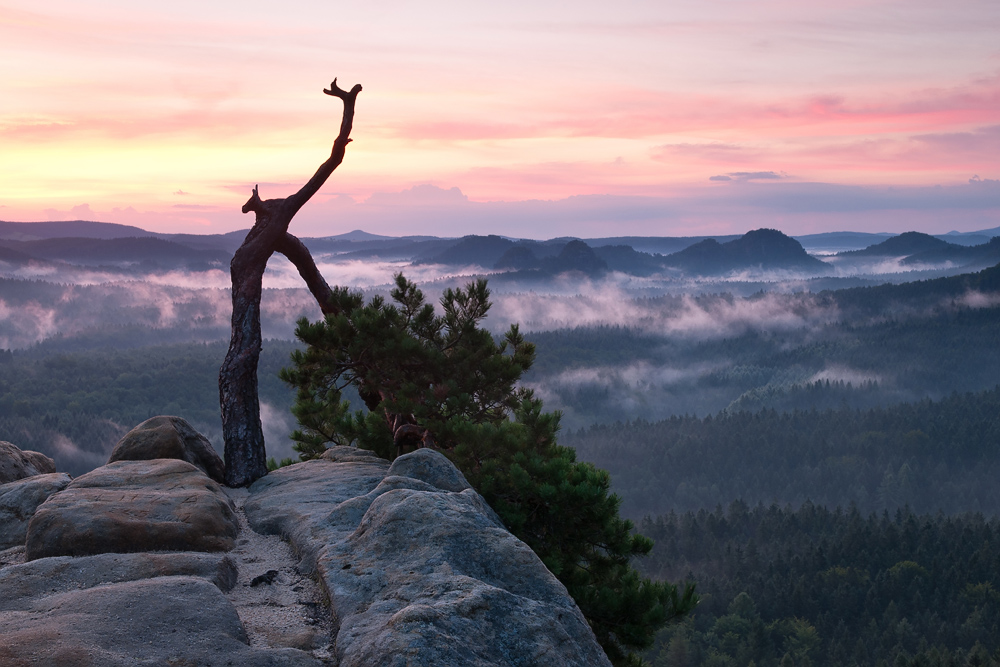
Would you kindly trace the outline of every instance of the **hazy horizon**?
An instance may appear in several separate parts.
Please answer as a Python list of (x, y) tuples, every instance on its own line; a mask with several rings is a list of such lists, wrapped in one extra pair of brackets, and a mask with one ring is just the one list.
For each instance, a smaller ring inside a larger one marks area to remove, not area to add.
[(396, 3), (332, 7), (299, 0), (276, 9), (273, 5), (103, 2), (89, 3), (12, 1), (0, 10), (0, 54), (13, 65), (0, 74), (0, 220), (91, 219), (135, 225), (158, 232), (227, 232), (250, 225), (239, 209), (257, 183), (264, 198), (286, 196), (300, 187), (329, 153), (341, 105), (320, 91), (336, 76), (344, 87), (363, 84), (346, 162), (295, 219), (291, 230), (299, 236), (323, 236), (361, 228), (380, 235), (502, 233), (530, 237), (723, 234), (770, 226), (793, 235), (847, 229), (962, 231), (1000, 226), (1000, 48), (1000, 4), (983, 0), (953, 2), (868, 0), (824, 7), (790, 2), (707, 4), (694, 2), (609, 4), (508, 3), (501, 10), (439, 0), (418, 6)]
[[(764, 224), (742, 228), (734, 226), (702, 231), (681, 230), (677, 233), (659, 233), (654, 229), (641, 234), (632, 234), (617, 228), (585, 228), (574, 234), (542, 234), (537, 227), (525, 230), (526, 234), (513, 234), (501, 228), (446, 234), (430, 226), (397, 233), (382, 233), (360, 226), (342, 230), (329, 230), (325, 233), (323, 227), (316, 227), (313, 234), (295, 234), (301, 238), (318, 238), (345, 237), (357, 233), (386, 238), (433, 237), (445, 239), (455, 239), (470, 235), (488, 236), (495, 235), (513, 239), (544, 241), (565, 238), (599, 239), (604, 238), (631, 237), (662, 238), (687, 237), (739, 236), (754, 229), (766, 228), (775, 229), (791, 237), (844, 233), (848, 234), (895, 235), (915, 231), (941, 237), (950, 234), (967, 235), (1000, 231), (1000, 217), (992, 227), (972, 226), (967, 229), (957, 229), (945, 221), (920, 229), (902, 224), (896, 229), (861, 229), (846, 227), (833, 227), (819, 231), (795, 232), (777, 225)], [(137, 224), (85, 218), (15, 220), (0, 217), (0, 222), (29, 225), (61, 222), (66, 223), (93, 223), (133, 227), (150, 234), (183, 234), (197, 236), (209, 236), (249, 231), (254, 221), (248, 218), (246, 225), (225, 232), (205, 230), (170, 232), (159, 231)], [(595, 233), (583, 233), (589, 230)], [(81, 234), (84, 238), (90, 235)]]

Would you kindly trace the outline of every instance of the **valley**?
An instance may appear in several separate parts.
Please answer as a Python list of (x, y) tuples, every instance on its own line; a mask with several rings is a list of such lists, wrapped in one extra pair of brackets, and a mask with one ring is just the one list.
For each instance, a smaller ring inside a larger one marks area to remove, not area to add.
[[(547, 408), (562, 412), (561, 444), (575, 449), (578, 458), (608, 470), (623, 513), (658, 543), (652, 555), (637, 564), (647, 576), (697, 580), (704, 603), (685, 624), (664, 630), (646, 658), (655, 665), (775, 664), (855, 665), (908, 656), (906, 664), (959, 665), (997, 650), (989, 620), (1000, 584), (995, 570), (971, 567), (962, 575), (940, 565), (948, 559), (995, 562), (996, 493), (1000, 359), (1000, 265), (992, 230), (961, 236), (832, 234), (797, 240), (770, 229), (735, 237), (563, 239), (528, 241), (498, 237), (378, 237), (360, 232), (306, 241), (331, 284), (346, 284), (368, 296), (387, 293), (393, 273), (403, 272), (436, 300), (445, 289), (488, 277), (494, 305), (485, 324), (496, 333), (516, 322), (537, 348), (537, 362), (524, 378)], [(229, 336), (228, 261), (238, 237), (119, 236), (136, 230), (93, 227), (86, 241), (65, 237), (57, 222), (0, 242), (0, 439), (52, 456), (60, 469), (77, 476), (103, 463), (116, 441), (135, 424), (158, 413), (186, 418), (221, 450), (217, 377)], [(262, 304), (264, 343), (259, 372), (263, 427), (270, 457), (291, 458), (292, 392), (276, 375), (299, 344), (292, 337), (297, 318), (319, 318), (319, 311), (288, 262), (276, 257), (268, 267)], [(835, 617), (851, 605), (864, 611), (854, 626)], [(914, 533), (912, 550), (890, 549), (894, 536)], [(949, 549), (947, 535), (982, 535)], [(862, 555), (852, 550), (860, 539), (874, 540)], [(793, 578), (776, 577), (790, 566)]]

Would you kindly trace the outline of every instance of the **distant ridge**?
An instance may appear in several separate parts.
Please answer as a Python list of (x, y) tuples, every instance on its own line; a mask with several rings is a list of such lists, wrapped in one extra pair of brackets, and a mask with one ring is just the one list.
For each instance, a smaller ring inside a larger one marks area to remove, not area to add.
[(908, 256), (924, 252), (942, 250), (950, 247), (957, 248), (963, 247), (942, 240), (930, 235), (919, 232), (911, 231), (887, 239), (881, 242), (863, 249), (844, 252), (839, 255), (862, 256), (878, 256), (893, 257)]
[(916, 253), (907, 257), (902, 261), (903, 265), (938, 264), (949, 262), (971, 268), (994, 265), (1000, 261), (1000, 236), (996, 236), (986, 243), (974, 246), (958, 246), (950, 244), (946, 247), (934, 249)]
[(592, 238), (581, 239), (592, 248), (597, 249), (610, 246), (627, 246), (637, 251), (649, 254), (659, 254), (666, 255), (678, 252), (690, 246), (708, 239), (713, 239), (719, 242), (723, 243), (737, 239), (741, 235), (694, 236), (668, 237), (632, 236)]
[(818, 274), (829, 269), (829, 265), (809, 255), (799, 242), (777, 230), (764, 228), (751, 231), (737, 239), (722, 244), (710, 238), (664, 258), (664, 265), (681, 269), (689, 273), (703, 275), (714, 275), (751, 269), (772, 270), (795, 270)]
[(181, 244), (158, 238), (146, 236), (107, 239), (87, 238), (55, 238), (26, 241), (0, 240), (0, 245), (6, 250), (17, 252), (29, 257), (88, 265), (112, 265), (142, 263), (153, 266), (201, 266), (228, 263), (231, 254), (221, 250), (197, 250)]
[(2, 245), (0, 245), (0, 261), (8, 264), (23, 265), (37, 259), (22, 252)]
[(649, 276), (663, 271), (664, 266), (662, 254), (653, 255), (646, 252), (641, 252), (628, 245), (607, 245), (595, 247), (594, 251), (597, 256), (605, 262), (610, 270), (638, 276)]
[(470, 235), (463, 238), (450, 247), (429, 256), (419, 258), (416, 263), (425, 264), (466, 265), (476, 265), (484, 267), (493, 267), (515, 243), (509, 239), (495, 235), (482, 236)]
[(0, 239), (20, 240), (24, 241), (67, 237), (107, 239), (127, 237), (144, 237), (153, 236), (152, 233), (137, 227), (112, 223), (78, 220), (73, 221), (21, 222), (0, 221)]
[(843, 232), (828, 232), (822, 233), (792, 236), (808, 250), (832, 253), (865, 248), (892, 237), (895, 234), (885, 233)]
[(543, 261), (543, 267), (553, 273), (561, 273), (569, 271), (579, 271), (589, 276), (595, 276), (603, 274), (608, 268), (607, 263), (597, 255), (593, 249), (584, 242), (579, 240), (572, 240), (566, 244), (556, 257)]
[[(594, 267), (635, 276), (653, 276), (668, 268), (695, 275), (709, 276), (749, 270), (791, 270), (814, 275), (828, 271), (830, 266), (807, 252), (836, 253), (830, 264), (857, 264), (857, 260), (892, 258), (918, 270), (974, 270), (1000, 262), (1000, 242), (989, 240), (1000, 232), (1000, 228), (933, 235), (916, 232), (898, 234), (839, 231), (791, 237), (776, 230), (754, 230), (744, 235), (664, 237), (627, 236), (581, 239), (562, 237), (541, 241), (493, 235), (472, 235), (456, 238), (416, 235), (395, 237), (358, 230), (322, 237), (301, 237), (312, 253), (336, 256), (339, 261), (376, 259), (464, 267), (474, 266), (506, 272), (511, 279), (551, 276), (561, 271), (556, 257), (573, 241), (588, 246), (597, 262), (589, 259), (573, 269), (593, 275)], [(35, 261), (68, 262), (87, 265), (216, 266), (227, 261), (245, 239), (247, 229), (220, 234), (169, 234), (146, 231), (136, 226), (83, 220), (28, 222), (0, 221), (0, 260), (9, 266)], [(157, 240), (174, 245), (156, 245)]]
[(874, 314), (879, 313), (883, 314), (899, 306), (928, 309), (941, 303), (943, 299), (954, 299), (973, 292), (995, 294), (1000, 292), (1000, 263), (979, 271), (937, 278), (907, 282), (896, 284), (890, 283), (828, 291), (822, 293), (836, 300), (842, 309), (852, 308), (862, 310)]

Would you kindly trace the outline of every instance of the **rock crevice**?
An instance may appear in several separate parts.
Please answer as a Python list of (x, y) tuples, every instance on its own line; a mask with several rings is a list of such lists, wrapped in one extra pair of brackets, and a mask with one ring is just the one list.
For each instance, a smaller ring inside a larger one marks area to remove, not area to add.
[(284, 535), (318, 574), (331, 602), (337, 632), (334, 653), (341, 667), (376, 664), (445, 665), (610, 665), (578, 608), (560, 583), (544, 566), (532, 550), (506, 530), (496, 515), (444, 455), (425, 448), (401, 457), (392, 464), (345, 447), (329, 450), (323, 460), (306, 462), (277, 471), (252, 485), (245, 508), (249, 522), (259, 530)]

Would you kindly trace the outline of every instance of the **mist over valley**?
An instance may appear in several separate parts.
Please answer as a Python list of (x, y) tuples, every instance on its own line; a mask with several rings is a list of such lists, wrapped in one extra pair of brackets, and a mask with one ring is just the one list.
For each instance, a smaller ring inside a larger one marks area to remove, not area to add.
[[(838, 233), (793, 237), (765, 228), (737, 236), (526, 240), (500, 237), (383, 237), (360, 232), (304, 240), (328, 283), (388, 299), (395, 273), (407, 275), (435, 304), (445, 290), (487, 277), (493, 304), (484, 325), (497, 337), (516, 322), (538, 354), (522, 382), (563, 418), (559, 443), (609, 473), (623, 513), (657, 544), (636, 566), (653, 578), (696, 579), (704, 601), (690, 622), (662, 630), (645, 658), (658, 664), (709, 664), (721, 651), (716, 629), (738, 617), (770, 641), (772, 662), (805, 631), (818, 637), (805, 654), (821, 664), (846, 665), (844, 632), (862, 636), (869, 656), (921, 651), (916, 639), (899, 644), (888, 614), (910, 594), (884, 583), (915, 552), (951, 554), (927, 563), (926, 576), (964, 591), (984, 580), (975, 549), (992, 549), (1000, 507), (998, 445), (1000, 441), (1000, 266), (996, 230), (946, 235)], [(105, 463), (114, 444), (134, 425), (160, 413), (184, 417), (222, 452), (218, 374), (229, 343), (231, 307), (229, 261), (244, 233), (210, 236), (149, 234), (132, 227), (79, 223), (0, 223), (0, 439), (52, 456), (58, 468), (77, 476)], [(322, 315), (292, 263), (276, 254), (267, 265), (261, 302), (263, 346), (258, 372), (261, 419), (269, 457), (292, 460), (293, 391), (277, 377), (296, 348), (295, 321)], [(978, 598), (949, 596), (950, 613), (966, 620), (961, 634), (926, 613), (912, 622), (942, 650), (975, 651), (991, 634), (975, 622)], [(850, 632), (830, 619), (827, 610), (843, 604), (839, 590), (863, 591), (870, 605)], [(875, 561), (853, 547), (859, 534), (880, 544)], [(799, 578), (794, 592), (783, 573), (788, 557)], [(857, 577), (854, 588), (830, 588), (837, 577)], [(811, 602), (781, 605), (808, 589)], [(817, 646), (830, 646), (830, 661), (818, 660)], [(937, 565), (949, 562), (972, 563), (961, 571)], [(352, 407), (364, 407), (356, 392), (348, 391)], [(692, 660), (670, 663), (682, 649)], [(950, 539), (958, 531), (976, 541)]]
[[(393, 275), (401, 271), (436, 301), (444, 289), (487, 276), (494, 300), (486, 325), (497, 334), (516, 322), (538, 346), (537, 362), (525, 379), (550, 408), (562, 411), (565, 434), (594, 425), (743, 411), (877, 407), (993, 388), (1000, 365), (994, 333), (1000, 297), (994, 274), (996, 239), (981, 242), (996, 230), (936, 237), (915, 232), (894, 236), (853, 233), (811, 235), (801, 242), (771, 229), (734, 237), (563, 239), (538, 241), (489, 236), (455, 238), (378, 236), (360, 232), (305, 240), (327, 282), (387, 297)], [(79, 473), (95, 464), (135, 420), (174, 410), (219, 440), (214, 403), (217, 370), (229, 335), (230, 305), (228, 263), (241, 233), (211, 236), (149, 234), (135, 228), (97, 223), (0, 223), (0, 308), (0, 349), (10, 350), (5, 368), (21, 376), (41, 377), (62, 363), (87, 365), (100, 356), (104, 386), (93, 378), (74, 386), (68, 374), (57, 373), (46, 382), (44, 412), (95, 424), (83, 443), (53, 426), (31, 436), (32, 445)], [(290, 456), (291, 394), (274, 376), (294, 345), (295, 321), (320, 318), (320, 311), (290, 262), (275, 254), (265, 273), (261, 318), (267, 367), (260, 369), (269, 449), (278, 457)], [(197, 405), (157, 395), (130, 407), (85, 397), (123, 390), (167, 392), (181, 381), (169, 375), (170, 364), (193, 360), (187, 370)], [(14, 392), (9, 382), (1, 406), (8, 440), (23, 440), (29, 427), (18, 419), (35, 411), (30, 383)], [(155, 358), (174, 360), (157, 367)]]

